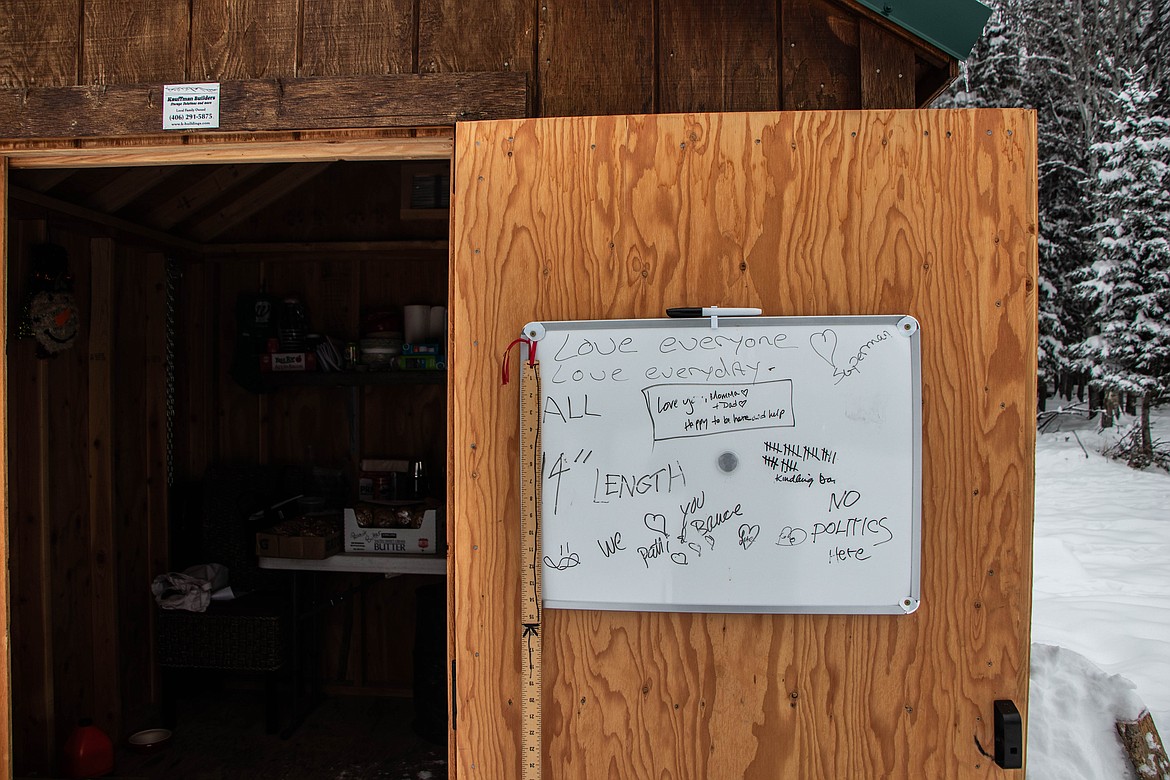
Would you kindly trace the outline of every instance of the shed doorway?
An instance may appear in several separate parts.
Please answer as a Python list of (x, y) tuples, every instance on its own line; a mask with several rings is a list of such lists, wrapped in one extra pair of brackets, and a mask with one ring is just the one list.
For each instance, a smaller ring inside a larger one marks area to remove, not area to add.
[[(245, 387), (232, 369), (240, 339), (234, 311), (240, 297), (261, 292), (301, 300), (312, 330), (344, 343), (359, 340), (369, 312), (393, 315), (408, 304), (447, 306), (447, 212), (441, 194), (452, 141), (441, 134), (429, 137), (308, 143), (157, 147), (140, 150), (50, 151), (7, 161), (6, 204), (8, 459), (11, 661), (9, 684), (14, 777), (61, 772), (61, 751), (78, 718), (91, 717), (122, 747), (128, 734), (159, 724), (171, 687), (157, 665), (157, 608), (150, 594), (150, 580), (188, 560), (194, 545), (189, 507), (208, 468), (218, 464), (294, 464), (355, 483), (364, 458), (425, 462), (431, 504), (446, 509), (447, 384), (439, 371), (425, 369), (412, 378), (365, 375), (284, 379), (258, 373), (265, 387)], [(173, 776), (200, 764), (161, 764), (182, 760), (183, 734), (198, 734), (202, 763), (254, 774), (259, 763), (293, 757), (306, 778), (364, 760), (356, 744), (377, 731), (382, 747), (368, 759), (401, 769), (416, 759), (435, 775), (446, 767), (446, 559), (440, 553), (410, 556), (391, 574), (352, 572), (282, 573), (301, 580), (302, 605), (313, 606), (301, 644), (316, 651), (301, 657), (317, 703), (302, 721), (282, 691), (278, 745), (248, 713), (263, 715), (263, 684), (249, 675), (179, 675), (178, 722), (170, 749), (153, 755), (118, 753), (137, 776)], [(80, 327), (68, 347), (47, 357), (35, 338), (22, 338), (23, 310), (32, 289), (34, 247), (62, 249)], [(214, 736), (217, 708), (231, 739)], [(250, 728), (259, 736), (252, 743), (238, 736)]]

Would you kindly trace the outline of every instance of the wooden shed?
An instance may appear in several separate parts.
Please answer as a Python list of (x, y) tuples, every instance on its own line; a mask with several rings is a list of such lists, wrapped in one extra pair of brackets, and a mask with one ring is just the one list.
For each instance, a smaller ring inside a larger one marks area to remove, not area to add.
[[(775, 0), (749, 3), (395, 0), (161, 0), (6, 3), (0, 37), (0, 260), (5, 265), (4, 462), (8, 579), (0, 581), (8, 624), (0, 777), (60, 773), (62, 745), (79, 717), (88, 715), (117, 740), (156, 721), (162, 696), (151, 579), (172, 569), (186, 487), (219, 463), (319, 465), (354, 477), (362, 457), (410, 457), (428, 464), (432, 496), (445, 507), (445, 551), (436, 574), (421, 570), (362, 586), (358, 574), (330, 573), (333, 585), (354, 585), (353, 613), (326, 612), (318, 638), (326, 662), (313, 672), (329, 694), (411, 694), (418, 587), (445, 582), (449, 774), (511, 779), (521, 773), (517, 392), (498, 381), (504, 349), (529, 319), (651, 318), (680, 303), (759, 306), (772, 315), (911, 313), (923, 324), (923, 607), (911, 616), (548, 612), (544, 629), (542, 770), (545, 777), (996, 777), (994, 702), (1011, 701), (1027, 716), (1036, 337), (1036, 142), (1029, 111), (922, 111), (953, 79), (988, 15), (975, 1)], [(233, 376), (241, 294), (298, 296), (320, 333), (356, 341), (370, 312), (420, 304), (447, 307), (446, 366), (403, 382), (360, 372), (256, 392)], [(80, 326), (68, 347), (48, 357), (22, 332), (40, 246), (64, 249)], [(218, 84), (217, 126), (163, 130), (164, 85)]]

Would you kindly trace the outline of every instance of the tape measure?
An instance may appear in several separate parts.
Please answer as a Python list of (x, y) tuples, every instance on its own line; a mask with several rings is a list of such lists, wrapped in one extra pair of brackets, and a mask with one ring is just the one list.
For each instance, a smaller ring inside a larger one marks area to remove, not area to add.
[(522, 361), (520, 426), (521, 468), (521, 581), (520, 585), (521, 647), (521, 780), (540, 780), (542, 773), (541, 689), (541, 503), (542, 459), (540, 425), (540, 387), (539, 364)]

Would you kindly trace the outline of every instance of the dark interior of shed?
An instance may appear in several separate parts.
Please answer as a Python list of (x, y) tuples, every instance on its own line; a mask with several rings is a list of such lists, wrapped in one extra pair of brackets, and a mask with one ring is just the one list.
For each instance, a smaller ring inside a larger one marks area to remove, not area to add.
[[(341, 353), (375, 327), (401, 330), (405, 305), (447, 305), (447, 161), (362, 161), (11, 170), (9, 178), (9, 410), (14, 764), (17, 776), (49, 776), (66, 771), (63, 751), (80, 718), (92, 718), (119, 746), (117, 776), (324, 777), (347, 771), (420, 768), (442, 777), (446, 755), (445, 576), (435, 573), (265, 572), (272, 589), (283, 589), (296, 576), (301, 619), (301, 686), (286, 663), (278, 675), (161, 668), (160, 610), (150, 592), (153, 578), (205, 560), (207, 475), (219, 467), (281, 466), (303, 477), (298, 492), (327, 494), (341, 504), (353, 503), (364, 458), (424, 464), (425, 498), (441, 508), (445, 497), (447, 395), (444, 371), (433, 361), (398, 370), (269, 373), (250, 352), (241, 373), (240, 303), (266, 294), (277, 307), (294, 297), (307, 318), (305, 331), (331, 339)], [(59, 346), (28, 335), (30, 299), (45, 287), (69, 293), (76, 308), (76, 333)], [(127, 736), (167, 721), (171, 702), (176, 726), (168, 747), (148, 752), (127, 750)], [(47, 244), (67, 260), (67, 272), (47, 281), (38, 258)], [(278, 734), (267, 734), (269, 682), (275, 682)]]

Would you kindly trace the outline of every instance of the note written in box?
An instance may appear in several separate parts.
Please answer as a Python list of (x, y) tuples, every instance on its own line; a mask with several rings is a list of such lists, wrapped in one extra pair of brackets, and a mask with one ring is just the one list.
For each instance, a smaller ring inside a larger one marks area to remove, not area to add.
[(698, 384), (657, 384), (642, 389), (653, 428), (654, 441), (660, 441), (719, 433), (794, 426), (792, 403), (792, 380), (786, 379), (755, 383), (702, 385)]

